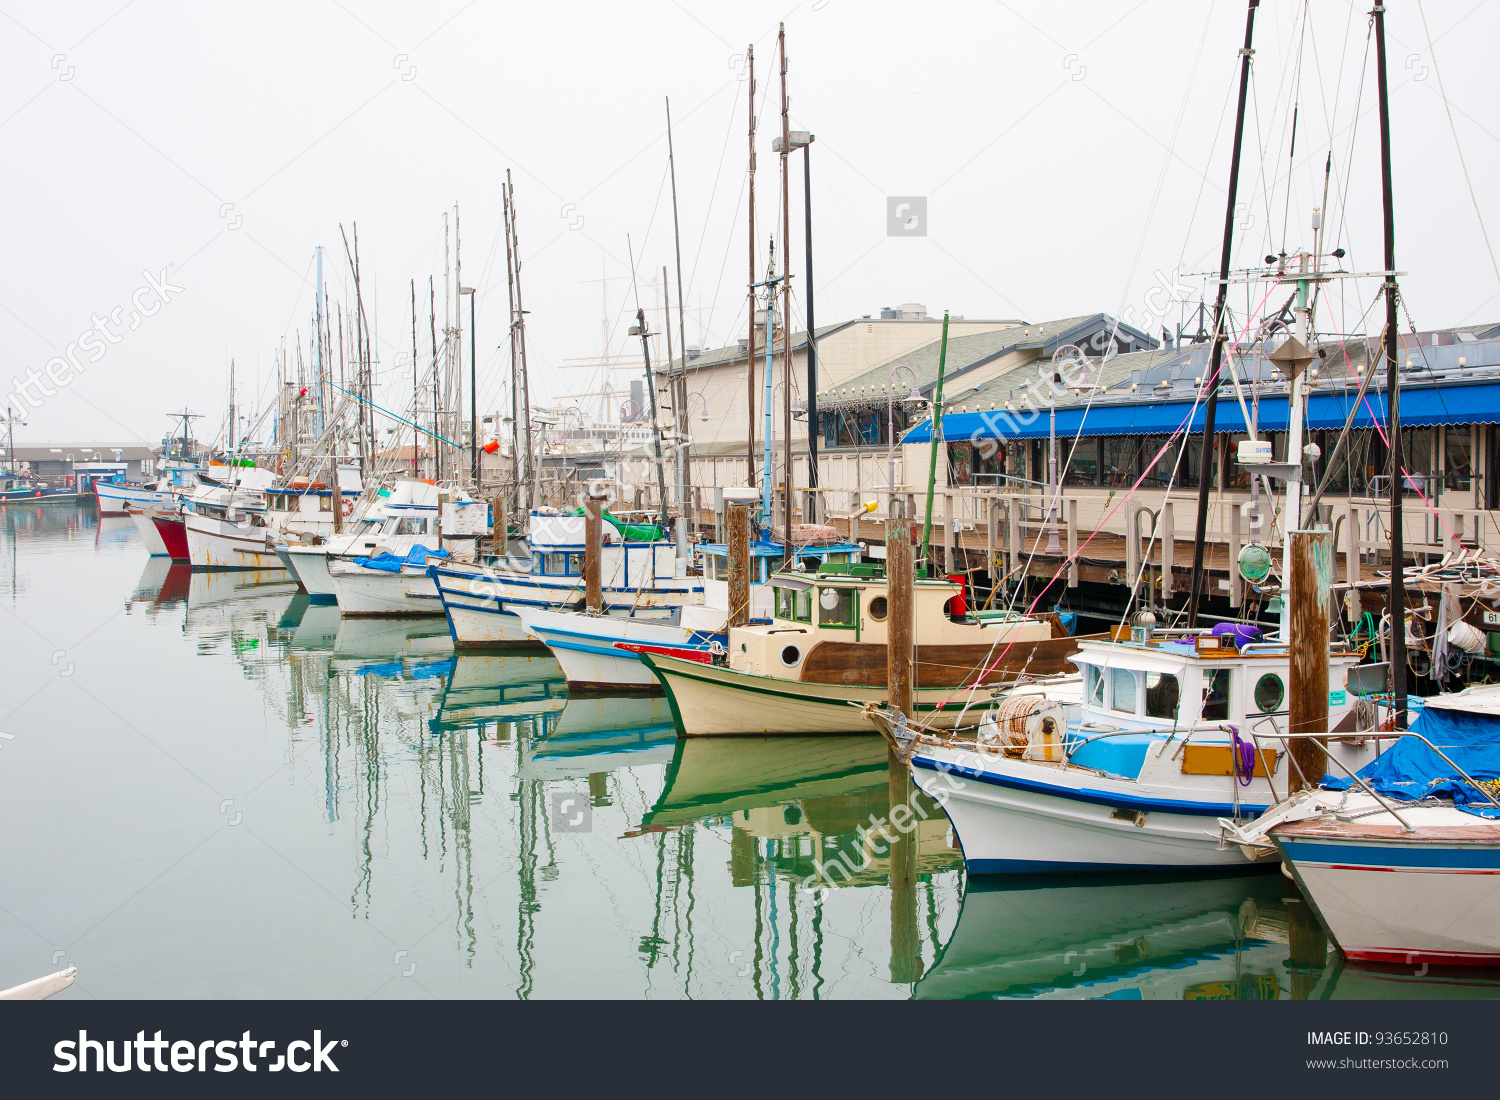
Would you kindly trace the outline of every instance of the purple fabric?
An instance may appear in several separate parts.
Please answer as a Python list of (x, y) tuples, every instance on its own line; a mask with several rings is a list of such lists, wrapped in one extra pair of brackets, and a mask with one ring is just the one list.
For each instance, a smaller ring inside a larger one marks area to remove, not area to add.
[(1218, 623), (1211, 630), (1211, 636), (1221, 636), (1230, 635), (1235, 638), (1235, 644), (1237, 649), (1248, 643), (1262, 641), (1263, 633), (1259, 628), (1252, 625), (1239, 623)]
[(1255, 750), (1253, 741), (1243, 741), (1234, 728), (1230, 727), (1235, 776), (1240, 785), (1247, 787), (1252, 783), (1255, 763)]

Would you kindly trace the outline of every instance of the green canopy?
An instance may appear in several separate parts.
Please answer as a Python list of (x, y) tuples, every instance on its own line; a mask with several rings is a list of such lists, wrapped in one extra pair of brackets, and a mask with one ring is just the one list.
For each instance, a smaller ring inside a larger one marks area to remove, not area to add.
[[(602, 517), (619, 530), (626, 541), (648, 542), (665, 540), (667, 536), (665, 529), (657, 524), (631, 524), (623, 522), (605, 509)], [(574, 510), (573, 515), (585, 515), (585, 510), (581, 508)]]

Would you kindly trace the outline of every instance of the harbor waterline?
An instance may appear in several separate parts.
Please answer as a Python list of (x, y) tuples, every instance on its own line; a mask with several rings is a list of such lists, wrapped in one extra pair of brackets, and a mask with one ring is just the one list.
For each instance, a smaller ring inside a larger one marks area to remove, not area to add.
[(1221, 999), (1497, 997), (1500, 980), (1489, 973), (1344, 965), (1276, 871), (1164, 878), (1058, 877), (967, 881), (945, 817), (928, 801), (913, 833), (915, 873), (893, 889), (887, 829), (893, 791), (883, 743), (874, 737), (678, 740), (661, 697), (570, 697), (550, 655), (456, 655), (442, 620), (341, 619), (336, 606), (310, 603), (283, 570), (204, 573), (147, 556), (129, 519), (98, 518), (92, 505), (54, 502), (0, 508), (0, 658), (6, 671), (0, 709), (0, 827), (13, 839), (0, 858), (0, 974), (20, 978), (76, 965), (79, 980), (59, 998), (957, 998), (1012, 997)]

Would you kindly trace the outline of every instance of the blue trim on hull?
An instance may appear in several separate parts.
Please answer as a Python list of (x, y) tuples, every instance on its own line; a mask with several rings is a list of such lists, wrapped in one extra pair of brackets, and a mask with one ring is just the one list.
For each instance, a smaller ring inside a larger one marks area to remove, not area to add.
[(1062, 787), (1016, 777), (1006, 777), (913, 755), (910, 766), (936, 772), (947, 772), (988, 784), (1092, 804), (1140, 810), (1144, 812), (1165, 812), (1188, 816), (1242, 816), (1259, 816), (1269, 808), (1263, 805), (1191, 802), (1152, 798), (1086, 788)]
[(1265, 864), (1235, 863), (1219, 865), (1185, 864), (1122, 864), (1003, 859), (966, 860), (966, 869), (970, 875), (1027, 874), (1131, 874), (1190, 873), (1194, 876), (1218, 873), (1242, 874), (1264, 867), (1268, 869), (1280, 866), (1275, 860)]
[(1500, 847), (1465, 847), (1397, 842), (1387, 845), (1364, 842), (1322, 842), (1280, 837), (1278, 841), (1289, 860), (1295, 863), (1326, 864), (1367, 867), (1373, 870), (1389, 870), (1480, 871), (1500, 873)]

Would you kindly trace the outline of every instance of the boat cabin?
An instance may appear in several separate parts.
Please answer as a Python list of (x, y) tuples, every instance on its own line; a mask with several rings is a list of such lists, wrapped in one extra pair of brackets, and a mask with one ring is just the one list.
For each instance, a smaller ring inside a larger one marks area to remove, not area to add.
[[(677, 577), (676, 546), (669, 539), (638, 541), (628, 539), (622, 529), (606, 519), (603, 524), (601, 582), (605, 588), (653, 588), (656, 581), (673, 579)], [(555, 515), (532, 512), (528, 536), (531, 553), (531, 574), (541, 577), (574, 578), (581, 586), (586, 545), (586, 518), (581, 515)]]
[[(768, 583), (775, 596), (771, 622), (734, 629), (730, 638), (730, 665), (740, 671), (788, 679), (800, 679), (811, 651), (822, 642), (865, 643), (882, 648), (888, 643), (888, 584), (881, 565), (825, 562), (813, 573), (774, 573)], [(1052, 638), (1051, 623), (1018, 615), (973, 616), (952, 614), (955, 602), (963, 596), (963, 585), (945, 578), (917, 578), (913, 590), (913, 634), (918, 646), (977, 646), (985, 650), (997, 643), (1045, 641)]]

